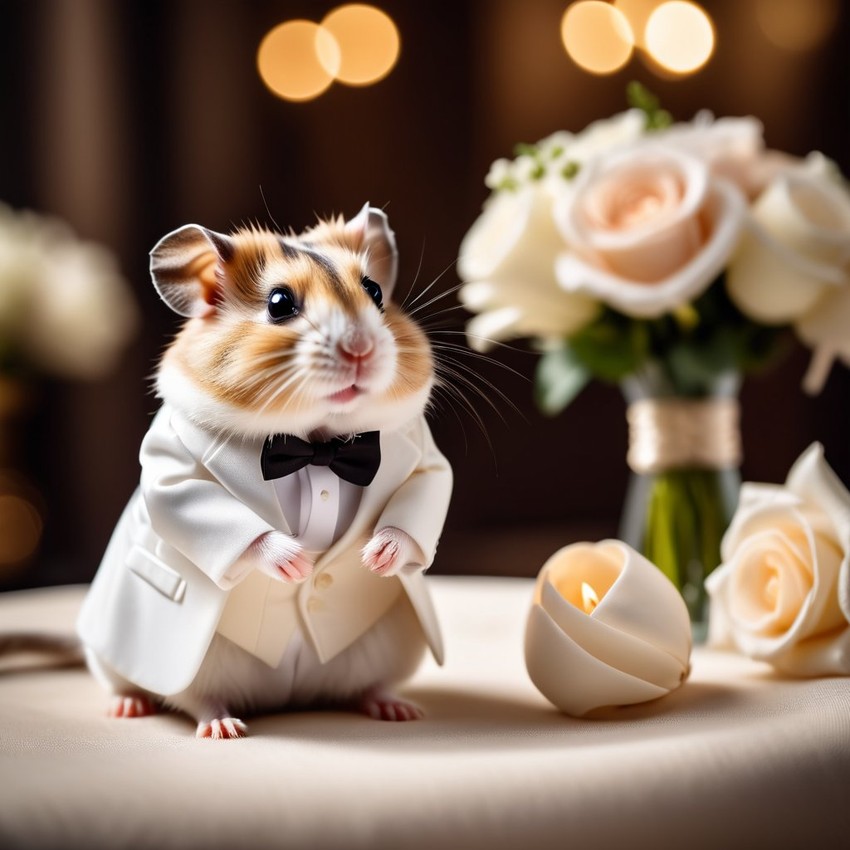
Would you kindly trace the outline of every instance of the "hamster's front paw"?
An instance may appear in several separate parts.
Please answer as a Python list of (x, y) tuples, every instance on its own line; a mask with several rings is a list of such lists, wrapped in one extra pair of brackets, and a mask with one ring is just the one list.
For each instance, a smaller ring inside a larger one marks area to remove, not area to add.
[(386, 527), (375, 534), (363, 549), (361, 554), (364, 566), (374, 573), (381, 576), (395, 576), (405, 564), (415, 561), (419, 552), (419, 547), (407, 533), (395, 527)]
[(256, 539), (247, 552), (256, 560), (256, 567), (274, 579), (286, 582), (301, 582), (312, 573), (314, 565), (303, 552), (301, 544), (292, 537), (280, 531), (270, 531)]

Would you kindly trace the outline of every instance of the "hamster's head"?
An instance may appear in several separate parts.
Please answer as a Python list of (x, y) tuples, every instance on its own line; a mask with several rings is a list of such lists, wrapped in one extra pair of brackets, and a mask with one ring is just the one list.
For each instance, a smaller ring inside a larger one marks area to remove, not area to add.
[(431, 348), (423, 331), (391, 300), (397, 269), (395, 240), (383, 212), (367, 205), (352, 220), (325, 220), (298, 236), (249, 227), (226, 236), (192, 224), (166, 235), (151, 251), (151, 273), (156, 290), (171, 308), (188, 319), (163, 356), (157, 376), (158, 395), (201, 426), (239, 436), (265, 436), (272, 433), (290, 433), (303, 438), (395, 429), (424, 411), (435, 379)]

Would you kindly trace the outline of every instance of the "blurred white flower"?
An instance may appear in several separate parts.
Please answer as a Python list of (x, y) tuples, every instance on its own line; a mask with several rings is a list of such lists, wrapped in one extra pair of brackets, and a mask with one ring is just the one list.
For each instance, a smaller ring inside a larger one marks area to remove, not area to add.
[(751, 225), (729, 265), (726, 283), (731, 297), (742, 312), (759, 322), (779, 324), (800, 320), (832, 288), (850, 284), (850, 193), (827, 176), (804, 169), (797, 169), (780, 175), (751, 206)]
[(113, 256), (103, 247), (79, 240), (67, 226), (58, 220), (26, 211), (17, 212), (0, 204), (0, 349), (6, 361), (21, 361), (33, 370), (62, 377), (97, 378), (107, 373), (138, 325), (138, 311), (128, 284), (121, 274)]
[(514, 337), (560, 338), (581, 328), (597, 315), (599, 308), (595, 300), (584, 295), (567, 293), (559, 288), (555, 276), (555, 259), (565, 246), (552, 217), (553, 198), (541, 183), (534, 183), (516, 191), (496, 192), (486, 203), (483, 212), (463, 240), (459, 251), (458, 270), (465, 283), (459, 291), (459, 298), (466, 307), (477, 314), (467, 325), (467, 333), (471, 347), (484, 351), (495, 342)]

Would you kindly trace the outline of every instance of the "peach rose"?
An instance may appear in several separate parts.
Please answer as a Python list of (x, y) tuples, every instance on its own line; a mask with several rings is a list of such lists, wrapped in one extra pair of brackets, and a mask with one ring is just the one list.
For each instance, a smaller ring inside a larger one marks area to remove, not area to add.
[(742, 488), (739, 506), (721, 545), (722, 563), (706, 580), (710, 600), (710, 641), (715, 645), (733, 645), (752, 658), (767, 661), (782, 672), (803, 676), (850, 674), (850, 494), (824, 460), (822, 446), (814, 443), (793, 466), (784, 486), (747, 484)]
[(587, 294), (630, 316), (655, 318), (691, 301), (702, 293), (724, 268), (740, 236), (746, 203), (743, 194), (734, 185), (714, 176), (705, 161), (673, 147), (640, 144), (588, 163), (556, 206), (555, 219), (570, 249), (559, 257), (556, 266), (557, 281), (567, 292)]

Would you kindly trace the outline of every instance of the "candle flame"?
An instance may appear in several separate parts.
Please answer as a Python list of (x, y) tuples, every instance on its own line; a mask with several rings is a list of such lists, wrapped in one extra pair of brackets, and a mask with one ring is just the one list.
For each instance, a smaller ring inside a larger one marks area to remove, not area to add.
[(581, 582), (581, 588), (582, 602), (585, 613), (590, 614), (595, 610), (599, 602), (599, 598), (593, 587), (586, 582)]

